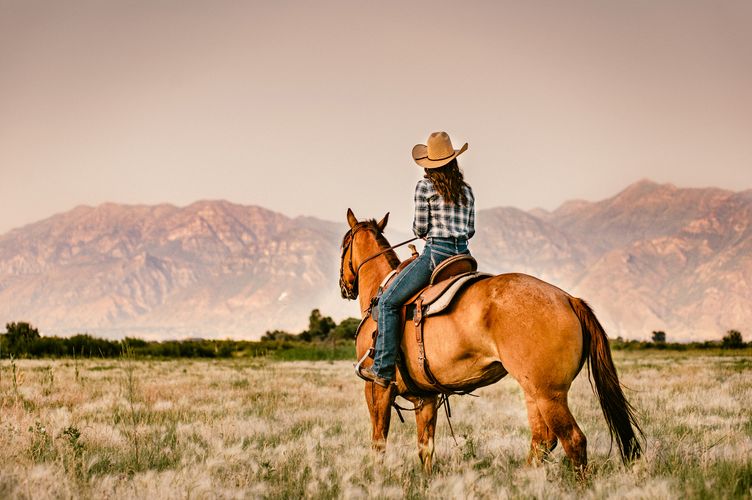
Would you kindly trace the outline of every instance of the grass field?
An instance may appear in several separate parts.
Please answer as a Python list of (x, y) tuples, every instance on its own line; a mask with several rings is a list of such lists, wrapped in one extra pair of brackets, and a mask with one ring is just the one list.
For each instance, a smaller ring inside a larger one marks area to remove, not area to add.
[(512, 378), (476, 392), (481, 397), (452, 397), (456, 445), (442, 414), (437, 433), (435, 472), (430, 478), (422, 475), (417, 455), (414, 419), (409, 414), (405, 425), (394, 417), (387, 453), (381, 457), (370, 451), (370, 423), (363, 398), (363, 385), (352, 372), (351, 362), (285, 362), (245, 359), (217, 361), (47, 360), (2, 361), (0, 375), (0, 498), (121, 498), (305, 497), (646, 498), (750, 498), (752, 489), (752, 355), (681, 352), (615, 352), (615, 361), (629, 398), (638, 409), (648, 442), (645, 458), (626, 469), (613, 451), (609, 456), (609, 436), (584, 371), (574, 383), (570, 404), (589, 441), (590, 471), (587, 482), (577, 482), (558, 447), (549, 463), (534, 469), (525, 465), (530, 437), (522, 394)]

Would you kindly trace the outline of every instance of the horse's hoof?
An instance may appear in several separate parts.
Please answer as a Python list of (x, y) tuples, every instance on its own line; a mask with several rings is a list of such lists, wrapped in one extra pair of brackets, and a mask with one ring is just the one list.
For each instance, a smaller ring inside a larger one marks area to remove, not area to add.
[(381, 454), (385, 453), (386, 447), (386, 443), (383, 441), (376, 441), (372, 442), (372, 450)]
[(419, 457), (423, 466), (423, 472), (429, 476), (432, 472), (433, 467), (432, 464), (432, 460), (434, 449), (434, 441), (431, 436), (425, 446), (421, 446), (419, 453)]
[(431, 475), (432, 473), (433, 468), (432, 463), (432, 457), (429, 456), (424, 460), (423, 465), (423, 471), (425, 475)]

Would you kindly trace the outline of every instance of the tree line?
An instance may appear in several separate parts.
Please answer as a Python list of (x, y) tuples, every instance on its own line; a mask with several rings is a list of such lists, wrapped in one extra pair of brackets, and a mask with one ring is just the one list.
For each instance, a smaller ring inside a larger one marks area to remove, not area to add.
[(742, 334), (739, 330), (732, 329), (727, 331), (723, 338), (719, 341), (709, 341), (682, 343), (672, 342), (668, 342), (666, 332), (662, 331), (653, 331), (651, 337), (651, 341), (626, 340), (621, 337), (617, 337), (610, 341), (611, 347), (615, 349), (633, 350), (648, 349), (684, 350), (697, 349), (741, 349), (747, 347), (752, 347), (752, 342), (748, 343), (744, 342)]
[(78, 334), (70, 337), (42, 336), (37, 328), (28, 322), (12, 322), (6, 324), (6, 332), (0, 335), (0, 357), (30, 358), (47, 357), (95, 357), (110, 358), (128, 355), (139, 357), (174, 358), (227, 358), (237, 356), (270, 356), (282, 359), (348, 359), (354, 356), (353, 339), (360, 320), (349, 317), (338, 324), (330, 317), (323, 315), (317, 308), (310, 313), (308, 329), (298, 333), (291, 333), (279, 330), (267, 331), (259, 341), (194, 339), (186, 340), (151, 341), (130, 337), (119, 340), (105, 339), (86, 334)]
[[(121, 340), (104, 339), (87, 334), (80, 334), (69, 337), (42, 336), (37, 328), (26, 322), (6, 323), (6, 333), (0, 335), (0, 358), (15, 357), (95, 357), (110, 358), (125, 355), (160, 358), (227, 358), (237, 356), (269, 356), (280, 359), (350, 359), (354, 357), (353, 339), (360, 320), (356, 318), (348, 318), (337, 324), (331, 317), (323, 315), (318, 308), (310, 312), (307, 329), (297, 333), (292, 333), (280, 330), (267, 331), (259, 341), (194, 339), (188, 340), (149, 341), (138, 338), (128, 337)], [(684, 343), (668, 342), (665, 331), (653, 331), (650, 341), (626, 340), (619, 336), (610, 341), (612, 348), (619, 350), (659, 349), (676, 350), (705, 349), (739, 349), (752, 346), (752, 342), (745, 343), (739, 330), (729, 330), (720, 341), (709, 341)]]

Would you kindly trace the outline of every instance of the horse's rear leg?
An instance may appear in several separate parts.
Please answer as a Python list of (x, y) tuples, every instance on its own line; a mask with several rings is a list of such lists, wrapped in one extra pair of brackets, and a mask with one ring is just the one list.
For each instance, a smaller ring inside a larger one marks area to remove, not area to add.
[(528, 414), (528, 418), (532, 436), (531, 441), (531, 448), (528, 457), (528, 464), (536, 465), (540, 464), (557, 445), (557, 437), (549, 428), (539, 410), (534, 398), (526, 394), (525, 396)]
[(567, 393), (562, 391), (546, 394), (539, 394), (536, 398), (536, 404), (547, 425), (561, 442), (565, 452), (577, 470), (583, 475), (587, 462), (587, 439), (580, 429), (570, 411), (567, 404)]
[(417, 408), (415, 412), (416, 416), (416, 426), (418, 442), (418, 453), (425, 473), (430, 474), (432, 471), (434, 447), (434, 439), (437, 417), (437, 396), (423, 398), (407, 397)]
[(386, 388), (372, 382), (366, 382), (365, 387), (365, 395), (370, 414), (372, 425), (372, 447), (378, 451), (384, 451), (389, 430), (391, 414), (391, 405), (395, 396), (394, 388), (393, 384)]

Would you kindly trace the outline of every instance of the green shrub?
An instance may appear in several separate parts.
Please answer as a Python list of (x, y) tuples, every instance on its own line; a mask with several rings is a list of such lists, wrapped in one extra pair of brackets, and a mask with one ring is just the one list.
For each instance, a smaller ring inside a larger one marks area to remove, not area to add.
[(346, 359), (354, 356), (354, 347), (351, 343), (360, 320), (350, 317), (337, 324), (328, 316), (323, 316), (317, 308), (310, 313), (308, 329), (298, 334), (277, 330), (269, 331), (258, 341), (190, 339), (192, 340), (149, 341), (128, 336), (121, 341), (95, 337), (88, 334), (78, 334), (68, 338), (40, 336), (39, 331), (27, 322), (10, 323), (6, 325), (7, 333), (0, 336), (0, 356), (29, 357), (35, 358), (71, 356), (76, 358), (87, 357), (116, 358), (127, 351), (129, 356), (161, 358), (227, 358), (235, 356), (265, 356), (271, 354), (275, 357), (287, 359)]
[(741, 332), (737, 330), (729, 330), (722, 340), (722, 348), (727, 349), (736, 349), (743, 348), (744, 344)]

